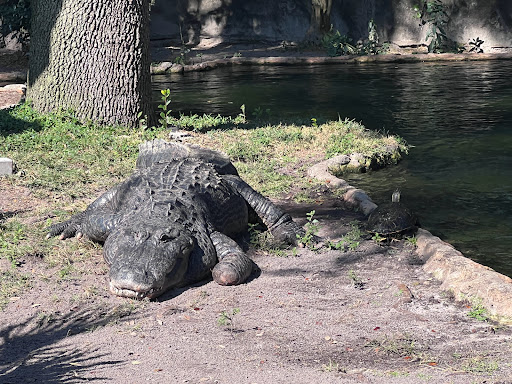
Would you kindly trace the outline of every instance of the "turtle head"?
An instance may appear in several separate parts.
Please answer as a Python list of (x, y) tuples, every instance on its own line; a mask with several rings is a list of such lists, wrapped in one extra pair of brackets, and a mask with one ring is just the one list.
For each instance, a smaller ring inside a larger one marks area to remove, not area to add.
[(400, 201), (400, 191), (401, 190), (397, 189), (393, 192), (392, 197), (392, 202), (395, 203), (399, 203)]
[(140, 223), (136, 226), (120, 226), (111, 233), (104, 244), (104, 259), (110, 267), (110, 291), (115, 295), (139, 299), (146, 298), (153, 298), (158, 296), (168, 289), (181, 284), (188, 267), (188, 260), (194, 246), (193, 236), (188, 231), (175, 228), (162, 228), (161, 224)]

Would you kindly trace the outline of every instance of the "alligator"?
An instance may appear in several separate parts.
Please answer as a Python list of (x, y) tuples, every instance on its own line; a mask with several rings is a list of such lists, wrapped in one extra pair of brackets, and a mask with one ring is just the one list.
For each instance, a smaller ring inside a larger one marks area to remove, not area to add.
[(125, 180), (100, 196), (84, 210), (64, 222), (50, 225), (47, 238), (59, 235), (61, 239), (84, 236), (96, 242), (102, 243), (104, 259), (109, 266), (110, 292), (119, 296), (139, 299), (157, 297), (169, 289), (186, 286), (203, 280), (210, 276), (220, 285), (234, 285), (243, 283), (249, 278), (255, 265), (233, 238), (246, 232), (251, 218), (263, 224), (273, 236), (275, 244), (284, 246), (296, 244), (305, 231), (290, 216), (252, 188), (239, 177), (236, 169), (225, 154), (202, 147), (161, 140), (153, 140), (140, 145), (135, 172)]

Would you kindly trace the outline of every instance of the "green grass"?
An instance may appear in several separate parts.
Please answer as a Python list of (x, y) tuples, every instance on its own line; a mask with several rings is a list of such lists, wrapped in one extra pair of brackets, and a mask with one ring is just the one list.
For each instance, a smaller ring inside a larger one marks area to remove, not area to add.
[[(141, 125), (141, 129), (130, 129), (120, 126), (100, 126), (90, 123), (80, 123), (69, 110), (46, 114), (37, 113), (27, 103), (9, 110), (0, 110), (0, 156), (14, 159), (17, 166), (16, 174), (0, 181), (15, 188), (27, 187), (32, 196), (41, 199), (42, 204), (26, 212), (15, 212), (9, 217), (0, 217), (0, 257), (11, 261), (12, 269), (3, 280), (2, 294), (9, 296), (26, 283), (17, 271), (18, 261), (29, 255), (39, 255), (48, 269), (44, 274), (51, 280), (58, 281), (72, 278), (83, 273), (92, 273), (86, 261), (101, 254), (100, 247), (89, 242), (45, 240), (45, 228), (53, 222), (59, 222), (69, 218), (71, 213), (82, 210), (101, 193), (124, 179), (133, 172), (140, 143), (156, 138), (167, 138), (169, 130), (162, 127), (149, 129)], [(231, 157), (241, 176), (251, 185), (265, 196), (274, 197), (293, 191), (300, 193), (300, 200), (308, 200), (308, 192), (318, 183), (307, 177), (306, 171), (310, 165), (334, 154), (358, 152), (376, 155), (393, 143), (405, 152), (406, 148), (399, 139), (369, 131), (360, 124), (349, 120), (321, 123), (316, 120), (296, 123), (261, 124), (262, 119), (247, 121), (244, 107), (237, 117), (183, 115), (178, 118), (169, 118), (168, 124), (194, 131), (191, 142), (224, 151)], [(35, 216), (42, 220), (26, 220)]]
[(93, 124), (82, 125), (74, 118), (72, 113), (66, 112), (43, 115), (35, 112), (29, 105), (25, 104), (10, 111), (0, 111), (0, 153), (15, 160), (17, 167), (21, 172), (15, 181), (46, 197), (51, 194), (73, 199), (87, 197), (92, 190), (103, 190), (122, 179), (133, 170), (138, 150), (138, 144), (157, 135), (158, 131), (138, 131), (119, 126), (100, 127)]
[(30, 288), (30, 277), (14, 269), (4, 271), (0, 271), (0, 310), (2, 310), (9, 302), (12, 298), (22, 293), (26, 289)]
[(468, 359), (462, 363), (462, 370), (466, 372), (485, 374), (492, 374), (499, 370), (499, 365), (497, 361), (483, 356), (479, 356)]
[(19, 257), (25, 253), (25, 248), (22, 243), (26, 238), (25, 234), (26, 228), (23, 224), (16, 220), (12, 220), (5, 223), (0, 222), (0, 253), (1, 257), (6, 258), (10, 262), (13, 267), (17, 266)]

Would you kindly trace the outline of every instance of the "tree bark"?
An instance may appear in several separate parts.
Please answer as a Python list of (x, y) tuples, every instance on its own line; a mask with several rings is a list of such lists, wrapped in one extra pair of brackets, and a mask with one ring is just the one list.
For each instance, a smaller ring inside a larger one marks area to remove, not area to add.
[(137, 113), (150, 116), (151, 112), (151, 96), (149, 42), (149, 0), (32, 0), (32, 26), (27, 98), (32, 101), (34, 108), (42, 112), (54, 111), (61, 108), (74, 110), (79, 120), (90, 120), (103, 124), (121, 124), (134, 127), (137, 123)]
[(329, 32), (331, 25), (330, 17), (332, 4), (332, 0), (312, 0), (311, 22), (308, 34), (314, 36), (322, 36), (324, 33)]

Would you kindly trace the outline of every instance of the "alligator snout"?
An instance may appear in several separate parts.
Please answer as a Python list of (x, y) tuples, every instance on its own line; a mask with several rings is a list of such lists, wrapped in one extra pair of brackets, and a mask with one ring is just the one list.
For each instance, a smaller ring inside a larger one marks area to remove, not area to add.
[(127, 268), (117, 269), (113, 268), (111, 272), (109, 288), (111, 293), (119, 296), (137, 299), (149, 298), (156, 297), (162, 289), (161, 285), (157, 283), (157, 279), (148, 272), (140, 269)]

